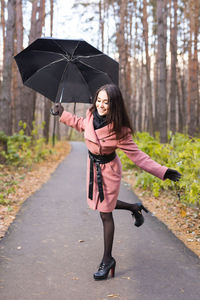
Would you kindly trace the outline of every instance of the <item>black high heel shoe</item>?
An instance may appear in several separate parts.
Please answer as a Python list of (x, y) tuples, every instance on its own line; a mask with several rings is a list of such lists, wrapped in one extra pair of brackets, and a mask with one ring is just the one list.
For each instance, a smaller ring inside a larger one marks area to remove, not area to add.
[(115, 276), (115, 272), (116, 262), (114, 258), (112, 258), (112, 260), (108, 263), (106, 264), (102, 262), (99, 267), (98, 271), (93, 275), (95, 280), (100, 280), (107, 279), (109, 273), (111, 270), (111, 277), (114, 277)]
[(136, 221), (135, 220), (135, 225), (136, 227), (140, 227), (144, 222), (144, 218), (142, 214), (142, 210), (144, 210), (147, 214), (148, 212), (148, 210), (140, 203), (136, 203), (138, 207), (136, 210), (135, 209), (133, 213), (132, 211), (132, 216), (134, 217)]

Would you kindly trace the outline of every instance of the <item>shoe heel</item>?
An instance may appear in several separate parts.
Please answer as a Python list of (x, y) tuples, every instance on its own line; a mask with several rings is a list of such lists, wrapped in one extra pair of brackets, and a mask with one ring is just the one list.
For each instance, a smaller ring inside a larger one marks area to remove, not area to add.
[(147, 214), (149, 212), (142, 204), (141, 206), (141, 210), (144, 210)]
[(111, 275), (111, 277), (115, 277), (115, 265), (110, 269)]
[(102, 262), (100, 265), (98, 270), (93, 276), (95, 280), (102, 280), (107, 279), (110, 272), (111, 272), (111, 277), (114, 277), (115, 275), (115, 270), (116, 262), (114, 258), (111, 258), (113, 259), (109, 262), (111, 263), (106, 264)]

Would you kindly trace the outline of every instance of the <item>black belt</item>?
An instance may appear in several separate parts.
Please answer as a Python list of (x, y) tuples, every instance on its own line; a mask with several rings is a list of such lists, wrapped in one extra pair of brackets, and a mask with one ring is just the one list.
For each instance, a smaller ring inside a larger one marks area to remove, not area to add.
[(90, 170), (89, 189), (89, 194), (88, 196), (92, 201), (93, 197), (93, 189), (94, 173), (93, 166), (95, 162), (97, 174), (97, 181), (100, 199), (101, 203), (104, 199), (103, 187), (102, 182), (102, 176), (101, 171), (100, 164), (105, 164), (111, 161), (116, 157), (116, 153), (114, 152), (113, 152), (108, 155), (96, 155), (88, 151), (90, 160)]

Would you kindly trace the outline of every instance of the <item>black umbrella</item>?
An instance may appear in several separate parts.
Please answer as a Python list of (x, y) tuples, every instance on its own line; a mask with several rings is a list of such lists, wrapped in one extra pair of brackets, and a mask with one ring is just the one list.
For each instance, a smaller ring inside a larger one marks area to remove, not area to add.
[(101, 86), (108, 83), (113, 83), (118, 85), (118, 63), (114, 60), (83, 40), (70, 40), (50, 38), (39, 38), (18, 54), (15, 57), (24, 85), (25, 85), (40, 93), (49, 99), (54, 102), (72, 102), (91, 103), (96, 90)]

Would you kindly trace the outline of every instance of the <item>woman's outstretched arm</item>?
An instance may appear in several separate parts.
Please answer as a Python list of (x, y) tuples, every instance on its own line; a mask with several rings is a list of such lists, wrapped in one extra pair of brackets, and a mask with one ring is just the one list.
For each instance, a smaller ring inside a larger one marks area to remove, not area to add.
[(179, 181), (182, 175), (177, 171), (161, 165), (150, 158), (147, 154), (142, 151), (138, 149), (137, 145), (136, 145), (133, 140), (130, 132), (118, 141), (117, 147), (123, 151), (134, 163), (142, 169), (151, 174), (163, 180), (168, 179), (172, 180), (173, 181)]
[(57, 112), (60, 117), (59, 121), (62, 123), (66, 124), (68, 126), (72, 127), (77, 130), (77, 131), (82, 132), (85, 130), (85, 119), (83, 117), (79, 117), (70, 113), (71, 112), (64, 111), (64, 107), (59, 103), (58, 103), (54, 105), (54, 110), (55, 114)]

